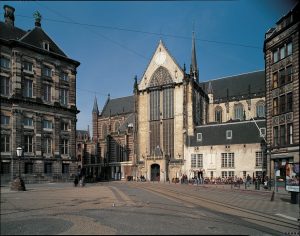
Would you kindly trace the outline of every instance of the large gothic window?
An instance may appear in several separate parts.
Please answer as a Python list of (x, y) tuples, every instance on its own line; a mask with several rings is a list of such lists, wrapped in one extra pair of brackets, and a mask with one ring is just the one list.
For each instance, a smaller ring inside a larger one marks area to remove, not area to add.
[(155, 148), (158, 146), (160, 146), (160, 91), (158, 90), (152, 90), (150, 93), (150, 154), (153, 155), (154, 153)]
[(244, 111), (243, 106), (242, 104), (237, 104), (235, 105), (234, 106), (234, 119), (244, 120), (243, 119), (243, 115)]
[(165, 154), (171, 157), (175, 156), (174, 155), (174, 101), (174, 92), (173, 88), (167, 88), (162, 91), (163, 96), (163, 150)]
[[(149, 127), (150, 125), (150, 154), (154, 155), (158, 147), (162, 150), (164, 155), (169, 155), (170, 157), (174, 157), (174, 89), (172, 86), (173, 81), (167, 69), (163, 67), (159, 67), (154, 73), (151, 78), (149, 85), (149, 87), (152, 87), (149, 94), (150, 106)], [(153, 87), (161, 86), (163, 87), (159, 89), (153, 88)]]
[(167, 69), (161, 66), (154, 72), (150, 80), (149, 87), (154, 87), (173, 83), (173, 81)]
[(217, 108), (216, 106), (215, 113), (215, 122), (222, 123), (222, 109), (219, 105)]
[(263, 101), (259, 101), (256, 105), (256, 116), (259, 117), (265, 117), (265, 105)]

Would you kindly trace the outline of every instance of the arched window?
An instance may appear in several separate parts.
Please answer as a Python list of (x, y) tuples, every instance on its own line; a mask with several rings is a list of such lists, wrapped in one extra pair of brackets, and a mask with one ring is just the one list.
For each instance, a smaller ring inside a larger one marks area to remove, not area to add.
[(244, 120), (243, 119), (244, 112), (243, 105), (241, 104), (236, 104), (234, 107), (234, 119)]
[(256, 108), (256, 117), (265, 117), (265, 105), (263, 101), (259, 101), (258, 103), (257, 101)]
[(106, 138), (107, 134), (107, 128), (106, 124), (103, 124), (102, 127), (102, 137), (105, 138)]
[(114, 127), (115, 125), (114, 130), (116, 132), (118, 132), (120, 127), (120, 123), (117, 121), (116, 120)]
[(219, 105), (217, 108), (216, 106), (215, 113), (215, 122), (222, 123), (222, 109)]

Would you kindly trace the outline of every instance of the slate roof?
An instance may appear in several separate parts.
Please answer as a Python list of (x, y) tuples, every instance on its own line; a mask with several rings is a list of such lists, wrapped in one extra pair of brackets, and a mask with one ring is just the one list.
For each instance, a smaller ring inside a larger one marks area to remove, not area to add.
[[(41, 27), (36, 26), (31, 30), (26, 31), (15, 26), (13, 26), (4, 22), (0, 22), (0, 41), (8, 44), (15, 45), (20, 45), (26, 47), (28, 47), (33, 50), (37, 50), (41, 53), (48, 54), (50, 53), (54, 56), (70, 61), (78, 66), (80, 63), (68, 57), (56, 44), (44, 31)], [(44, 49), (43, 48), (43, 42), (49, 42), (49, 51)]]
[(101, 113), (101, 117), (106, 117), (124, 114), (131, 113), (135, 112), (134, 111), (134, 96), (128, 96), (126, 97), (119, 98), (113, 99), (109, 99), (105, 105)]
[(249, 84), (250, 86), (250, 98), (256, 97), (265, 96), (265, 70), (260, 70), (262, 71), (258, 71), (227, 77), (221, 78), (200, 83), (200, 86), (207, 92), (209, 87), (209, 83), (211, 83), (211, 88), (213, 92), (214, 101), (224, 102), (227, 98), (227, 90), (228, 88), (229, 100), (234, 100), (238, 99), (242, 100), (248, 98), (249, 92)]
[(23, 30), (17, 27), (12, 26), (3, 22), (0, 22), (0, 38), (6, 40), (14, 39), (12, 40), (18, 40), (26, 34), (26, 31)]
[(20, 40), (21, 42), (26, 43), (39, 48), (42, 49), (42, 42), (47, 41), (49, 44), (49, 51), (63, 56), (66, 57), (68, 57), (66, 55), (53, 41), (43, 30), (43, 29), (39, 27), (36, 27), (32, 30), (27, 32)]
[[(196, 127), (195, 136), (190, 136), (189, 140), (190, 146), (202, 146), (223, 145), (240, 144), (255, 143), (259, 143), (264, 139), (260, 135), (258, 130), (253, 120), (249, 121), (244, 121), (238, 122), (217, 124), (211, 125), (205, 125)], [(261, 128), (266, 128), (266, 120), (256, 120), (257, 125)], [(232, 130), (232, 139), (226, 139), (226, 130)], [(202, 141), (197, 141), (197, 133), (202, 133)]]

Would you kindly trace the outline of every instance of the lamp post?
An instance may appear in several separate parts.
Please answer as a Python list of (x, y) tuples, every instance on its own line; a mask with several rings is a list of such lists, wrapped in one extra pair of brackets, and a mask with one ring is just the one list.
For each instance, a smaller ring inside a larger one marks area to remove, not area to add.
[(19, 160), (18, 171), (19, 172), (18, 177), (11, 182), (10, 190), (11, 188), (11, 190), (20, 191), (24, 191), (26, 190), (24, 181), (23, 180), (21, 177), (20, 165), (21, 159), (23, 155), (23, 151), (22, 147), (18, 147), (16, 151), (17, 152), (17, 156)]

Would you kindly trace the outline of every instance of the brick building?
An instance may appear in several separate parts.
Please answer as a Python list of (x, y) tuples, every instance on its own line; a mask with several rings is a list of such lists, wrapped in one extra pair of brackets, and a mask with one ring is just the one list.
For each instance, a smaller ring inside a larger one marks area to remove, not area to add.
[(275, 26), (266, 32), (264, 45), (266, 77), (267, 131), (267, 139), (269, 158), (268, 171), (273, 178), (275, 169), (277, 178), (285, 178), (286, 172), (286, 163), (299, 163), (299, 25), (299, 2), (295, 7), (278, 21)]
[[(27, 31), (14, 26), (14, 7), (4, 5), (4, 22), (0, 22), (1, 82), (1, 180), (5, 181), (11, 179), (20, 172), (25, 182), (51, 180), (70, 179), (77, 171), (76, 146), (76, 114), (79, 112), (76, 107), (76, 70), (80, 63), (68, 57), (43, 30), (41, 24), (41, 17), (39, 13), (35, 12), (35, 27)], [(23, 158), (19, 164), (16, 155), (16, 147), (23, 147)]]

